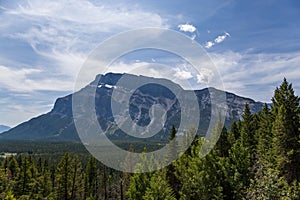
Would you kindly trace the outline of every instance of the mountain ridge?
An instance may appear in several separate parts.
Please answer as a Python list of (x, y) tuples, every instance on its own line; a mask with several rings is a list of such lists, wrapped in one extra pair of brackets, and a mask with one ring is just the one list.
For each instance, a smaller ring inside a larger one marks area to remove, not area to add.
[(9, 130), (10, 128), (11, 130), (11, 127), (4, 125), (0, 125), (0, 134)]
[[(76, 94), (81, 94), (90, 88), (96, 87), (96, 104), (95, 108), (99, 123), (102, 128), (107, 130), (115, 127), (114, 120), (114, 116), (112, 116), (110, 105), (112, 92), (115, 88), (117, 83), (124, 74), (108, 73), (104, 75), (97, 75), (94, 81), (75, 93), (59, 98), (55, 101), (54, 105), (50, 112), (41, 115), (22, 123), (0, 135), (0, 139), (15, 140), (26, 140), (77, 141), (79, 140), (74, 123), (72, 113), (72, 97)], [(131, 118), (137, 119), (137, 123), (141, 125), (148, 125), (150, 117), (147, 108), (150, 108), (153, 104), (158, 102), (163, 105), (172, 104), (168, 111), (169, 120), (160, 138), (165, 137), (172, 123), (180, 121), (178, 115), (180, 112), (177, 101), (173, 97), (165, 88), (151, 84), (139, 88), (133, 95), (131, 105), (132, 110), (130, 110)], [(225, 124), (228, 128), (232, 122), (240, 119), (246, 102), (250, 105), (250, 109), (254, 113), (258, 112), (263, 106), (263, 102), (257, 102), (250, 98), (242, 97), (229, 92), (225, 92), (226, 96), (226, 103), (228, 107), (228, 112), (226, 116)], [(197, 97), (201, 113), (205, 113), (204, 117), (202, 118), (203, 122), (200, 133), (205, 132), (205, 127), (211, 116), (209, 116), (210, 103), (209, 90), (214, 91), (221, 91), (214, 88), (206, 88), (199, 90), (193, 90)], [(165, 79), (158, 79), (149, 77), (127, 74), (132, 80), (132, 82), (145, 81), (173, 84), (181, 87), (169, 80)], [(127, 136), (119, 130), (115, 130), (111, 136), (116, 139), (127, 138)], [(146, 102), (146, 111), (139, 106), (138, 102)], [(181, 89), (184, 92), (192, 92), (190, 91)], [(137, 118), (141, 116), (142, 112), (142, 118)]]

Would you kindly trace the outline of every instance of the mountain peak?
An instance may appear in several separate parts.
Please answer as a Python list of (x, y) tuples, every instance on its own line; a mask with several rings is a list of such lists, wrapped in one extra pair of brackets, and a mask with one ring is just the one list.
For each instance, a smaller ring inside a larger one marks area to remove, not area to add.
[(127, 83), (122, 85), (124, 86), (122, 87), (133, 87), (136, 85), (145, 83), (149, 82), (150, 83), (155, 83), (165, 85), (172, 85), (181, 89), (183, 88), (179, 85), (169, 80), (164, 78), (160, 78), (150, 77), (142, 75), (137, 75), (125, 73), (116, 73), (108, 72), (110, 73), (96, 75), (95, 79), (88, 85), (93, 86), (97, 86), (101, 85), (106, 86), (104, 85), (111, 86), (116, 86), (119, 80), (123, 79), (122, 83)]
[[(181, 108), (175, 95), (167, 88), (178, 88), (180, 92), (188, 100), (191, 92), (195, 92), (201, 113), (199, 125), (199, 134), (205, 133), (207, 128), (207, 123), (210, 119), (212, 114), (210, 97), (211, 93), (224, 92), (214, 88), (207, 88), (200, 90), (190, 91), (184, 90), (178, 85), (167, 79), (148, 77), (139, 75), (108, 73), (103, 75), (101, 74), (97, 75), (94, 81), (76, 93), (79, 95), (91, 95), (91, 92), (95, 92), (95, 108), (99, 124), (103, 130), (109, 130), (110, 137), (117, 139), (115, 140), (130, 138), (116, 126), (115, 119), (124, 119), (129, 116), (121, 114), (117, 116), (113, 116), (111, 105), (113, 91), (116, 89), (121, 93), (126, 93), (133, 92), (130, 99), (130, 109), (129, 111), (131, 120), (135, 121), (139, 126), (147, 126), (151, 120), (150, 109), (153, 104), (160, 104), (167, 110), (167, 119), (162, 131), (165, 132), (157, 136), (160, 139), (168, 138), (169, 129), (174, 124), (180, 122), (180, 116)], [(74, 93), (57, 99), (53, 108), (50, 112), (32, 119), (17, 126), (2, 134), (0, 137), (4, 139), (33, 140), (49, 140), (70, 141), (79, 140), (74, 123), (72, 111), (72, 98)], [(226, 104), (227, 109), (225, 124), (228, 128), (232, 122), (240, 119), (244, 109), (245, 104), (248, 103), (252, 113), (258, 112), (262, 108), (263, 103), (255, 101), (251, 99), (238, 96), (232, 93), (226, 93)], [(92, 88), (96, 88), (96, 90), (89, 90)], [(84, 105), (81, 106), (84, 110)], [(197, 105), (191, 105), (192, 107)]]

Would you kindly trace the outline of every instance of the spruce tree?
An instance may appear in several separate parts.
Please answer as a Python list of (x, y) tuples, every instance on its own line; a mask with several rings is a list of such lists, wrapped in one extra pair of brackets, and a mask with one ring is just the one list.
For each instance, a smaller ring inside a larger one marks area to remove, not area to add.
[(238, 128), (237, 122), (233, 121), (235, 122), (232, 122), (228, 136), (228, 140), (231, 146), (232, 146), (239, 137), (240, 136), (240, 132)]
[(150, 181), (153, 174), (153, 172), (148, 172), (144, 173), (145, 169), (147, 171), (153, 169), (154, 165), (156, 165), (154, 158), (151, 159), (153, 160), (147, 161), (146, 153), (146, 149), (145, 148), (143, 152), (140, 156), (140, 162), (137, 163), (135, 167), (135, 173), (130, 178), (130, 185), (126, 193), (127, 196), (129, 200), (143, 199), (143, 197), (145, 194), (146, 190), (150, 185)]
[(166, 171), (164, 170), (159, 170), (161, 171), (157, 171), (151, 178), (149, 185), (146, 190), (145, 194), (143, 197), (144, 200), (176, 200), (175, 195), (170, 185), (166, 179)]
[(85, 172), (85, 196), (88, 197), (95, 197), (96, 195), (97, 178), (97, 169), (96, 160), (94, 157), (90, 157), (90, 158), (87, 164)]
[(32, 175), (31, 171), (32, 163), (30, 163), (28, 155), (23, 157), (20, 157), (21, 161), (20, 171), (16, 179), (16, 183), (14, 188), (14, 192), (17, 196), (26, 195), (30, 193), (33, 182)]
[(228, 133), (226, 127), (224, 126), (221, 130), (220, 136), (216, 144), (216, 148), (215, 146), (218, 156), (223, 157), (228, 157), (229, 154), (230, 144), (228, 140)]
[[(248, 147), (252, 150), (250, 151), (254, 150), (255, 146), (255, 139), (254, 134), (255, 136), (253, 125), (253, 115), (251, 114), (249, 104), (246, 103), (243, 114), (242, 115), (243, 121), (242, 119), (241, 134), (240, 138), (243, 145)], [(251, 153), (253, 153), (252, 151)]]
[(83, 192), (84, 192), (82, 178), (83, 180), (82, 168), (81, 163), (79, 160), (77, 155), (75, 155), (73, 159), (72, 174), (71, 173), (72, 178), (71, 189), (71, 199), (73, 200), (78, 199), (82, 199), (83, 195), (82, 196)]
[(9, 177), (7, 178), (14, 180), (12, 179), (16, 179), (15, 178), (19, 172), (19, 169), (20, 171), (19, 165), (16, 159), (14, 158), (16, 157), (11, 157), (9, 162), (8, 167), (9, 172), (7, 173), (9, 173)]
[(180, 157), (180, 159), (175, 163), (176, 169), (176, 174), (178, 178), (182, 184), (179, 192), (180, 196), (180, 199), (189, 200), (195, 200), (202, 199), (206, 200), (213, 199), (223, 199), (222, 188), (219, 178), (219, 169), (217, 157), (215, 150), (212, 150), (210, 153), (203, 157), (200, 154), (201, 150), (201, 146), (204, 139), (202, 137), (196, 146), (192, 146), (191, 151), (191, 155), (186, 154)]
[(56, 180), (57, 180), (56, 193), (57, 199), (62, 199), (69, 200), (71, 195), (72, 176), (72, 168), (73, 162), (72, 164), (72, 159), (69, 153), (66, 153), (59, 163), (57, 171), (57, 175)]
[[(166, 169), (166, 179), (170, 185), (173, 190), (175, 194), (176, 198), (179, 198), (179, 194), (180, 182), (176, 176), (175, 173), (175, 167), (173, 162), (167, 166)], [(177, 132), (174, 125), (173, 125), (170, 133), (169, 142), (169, 146), (167, 156), (167, 160), (170, 161), (175, 161), (178, 155), (178, 145), (176, 140), (177, 138), (176, 133), (177, 135)]]
[(290, 184), (295, 180), (300, 181), (300, 145), (299, 141), (300, 133), (299, 129), (300, 125), (299, 116), (300, 118), (300, 111), (299, 104), (300, 98), (294, 94), (294, 91), (291, 83), (290, 85), (285, 78), (283, 82), (275, 91), (274, 96), (272, 99), (273, 102), (272, 113), (274, 116), (273, 133), (274, 137), (273, 142), (274, 142), (273, 146), (276, 157), (276, 163), (277, 169), (281, 170), (281, 174), (285, 177)]
[(252, 124), (253, 116), (250, 111), (249, 105), (246, 103), (244, 112), (242, 116), (244, 120), (239, 123), (241, 133), (239, 137), (231, 147), (229, 151), (229, 158), (227, 162), (228, 167), (227, 178), (230, 183), (230, 187), (234, 189), (232, 192), (234, 196), (232, 197), (235, 199), (239, 199), (243, 197), (247, 193), (247, 189), (250, 184), (250, 179), (253, 178), (253, 173), (252, 169), (254, 162), (254, 154), (255, 150), (254, 134), (255, 130), (253, 128)]
[(257, 150), (256, 150), (258, 158), (257, 158), (260, 163), (259, 162), (260, 165), (269, 166), (273, 164), (274, 162), (273, 158), (274, 156), (272, 153), (272, 141), (273, 137), (272, 130), (272, 122), (273, 124), (272, 116), (268, 108), (268, 104), (264, 104), (263, 109), (258, 115), (259, 117), (258, 128), (256, 132), (256, 136), (258, 139)]

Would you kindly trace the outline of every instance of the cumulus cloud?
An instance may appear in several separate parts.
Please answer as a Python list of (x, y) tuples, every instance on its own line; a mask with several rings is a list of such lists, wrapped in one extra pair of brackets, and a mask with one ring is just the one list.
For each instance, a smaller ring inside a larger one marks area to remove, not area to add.
[(224, 34), (219, 36), (216, 38), (215, 37), (215, 41), (214, 39), (215, 43), (219, 43), (223, 42), (226, 38), (230, 36), (230, 34), (226, 32)]
[(189, 79), (193, 77), (191, 73), (191, 72), (183, 70), (179, 68), (175, 68), (175, 72), (176, 72), (174, 76), (179, 79), (182, 80), (184, 80)]
[(205, 47), (206, 48), (208, 49), (212, 47), (217, 44), (218, 44), (222, 42), (227, 38), (231, 36), (230, 35), (228, 32), (226, 32), (222, 35), (220, 35), (216, 37), (213, 41), (210, 41), (206, 42)]
[(197, 30), (196, 27), (190, 24), (182, 24), (178, 25), (178, 27), (180, 31), (193, 33)]
[(212, 41), (208, 41), (205, 45), (205, 48), (210, 48), (215, 45), (214, 44)]

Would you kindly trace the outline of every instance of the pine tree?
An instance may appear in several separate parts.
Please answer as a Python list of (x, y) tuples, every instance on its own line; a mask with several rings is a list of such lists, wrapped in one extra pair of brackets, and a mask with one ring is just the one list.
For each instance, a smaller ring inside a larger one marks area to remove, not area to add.
[(47, 161), (43, 162), (42, 159), (38, 159), (38, 165), (37, 163), (38, 169), (37, 167), (38, 175), (35, 179), (34, 177), (34, 181), (31, 192), (31, 199), (40, 199), (48, 197), (48, 196), (51, 192), (51, 183), (50, 172), (47, 166)]
[(77, 155), (75, 155), (73, 159), (73, 168), (71, 176), (72, 180), (71, 187), (71, 199), (73, 200), (78, 199), (82, 199), (83, 187), (82, 177), (83, 178), (82, 172), (82, 168), (81, 163), (79, 160)]
[(299, 130), (300, 124), (300, 111), (299, 104), (300, 98), (294, 94), (294, 91), (291, 83), (290, 85), (285, 78), (283, 82), (275, 91), (274, 96), (272, 99), (273, 102), (272, 113), (275, 119), (273, 126), (273, 132), (274, 138), (273, 142), (274, 152), (277, 156), (276, 157), (276, 164), (282, 175), (287, 179), (288, 183), (291, 183), (295, 180), (300, 181), (300, 145), (299, 140), (300, 134)]
[(244, 120), (239, 123), (241, 132), (240, 136), (231, 147), (229, 151), (229, 158), (226, 165), (228, 166), (227, 177), (230, 183), (230, 188), (233, 189), (232, 193), (234, 199), (240, 199), (247, 194), (247, 189), (250, 184), (250, 179), (252, 179), (254, 175), (252, 169), (254, 162), (255, 157), (254, 156), (255, 149), (254, 134), (255, 130), (254, 130), (252, 125), (253, 121), (253, 116), (250, 111), (249, 105), (246, 103), (244, 112), (242, 116)]
[(216, 149), (218, 156), (223, 157), (228, 157), (229, 154), (230, 144), (228, 140), (228, 133), (226, 127), (224, 126), (221, 130), (220, 136), (216, 144)]
[[(167, 155), (167, 161), (175, 161), (178, 156), (178, 145), (176, 140), (177, 138), (176, 133), (177, 135), (177, 132), (174, 125), (173, 124), (170, 134), (169, 141), (169, 145)], [(175, 194), (176, 198), (179, 198), (179, 193), (178, 193), (180, 186), (180, 182), (176, 176), (175, 173), (175, 167), (173, 162), (166, 167), (166, 179), (168, 183), (169, 183)]]
[(97, 192), (96, 188), (97, 186), (97, 177), (98, 179), (97, 173), (97, 169), (96, 160), (94, 157), (90, 157), (90, 158), (86, 167), (85, 180), (85, 196), (88, 197), (95, 197)]
[(19, 172), (20, 168), (19, 170), (19, 165), (15, 158), (13, 157), (11, 157), (8, 165), (9, 175), (10, 173), (9, 179), (14, 179)]
[(51, 192), (52, 187), (51, 178), (51, 173), (48, 167), (48, 163), (46, 159), (42, 165), (42, 169), (40, 170), (39, 170), (41, 174), (39, 178), (39, 183), (40, 187), (39, 191), (43, 197), (47, 197)]
[(239, 139), (234, 143), (229, 152), (228, 166), (227, 179), (228, 179), (230, 183), (230, 187), (234, 189), (233, 194), (233, 199), (242, 199), (242, 197), (246, 194), (246, 190), (248, 187), (250, 183), (250, 171), (252, 166), (250, 149), (248, 146), (244, 146), (242, 141)]
[(284, 175), (290, 183), (294, 180), (298, 180), (300, 177), (300, 156), (299, 151), (300, 149), (298, 144), (296, 144), (297, 138), (288, 134), (291, 128), (289, 121), (287, 118), (287, 114), (283, 105), (279, 109), (273, 125), (274, 143), (274, 152), (276, 156), (276, 160), (277, 168), (281, 171), (281, 175)]
[(178, 178), (182, 184), (179, 192), (180, 196), (180, 199), (187, 200), (195, 200), (202, 199), (206, 200), (211, 199), (223, 199), (222, 187), (218, 178), (219, 174), (219, 168), (216, 153), (213, 149), (209, 154), (204, 157), (200, 156), (201, 148), (204, 138), (200, 138), (197, 145), (191, 147), (191, 155), (186, 154), (180, 157), (180, 158), (175, 164), (176, 170), (176, 174)]
[(140, 162), (137, 163), (135, 167), (135, 171), (136, 173), (131, 176), (130, 181), (130, 185), (126, 193), (126, 196), (127, 194), (129, 200), (143, 199), (143, 197), (145, 194), (146, 190), (150, 185), (150, 181), (153, 174), (153, 172), (148, 172), (144, 173), (144, 171), (153, 171), (150, 169), (153, 169), (155, 162), (154, 160), (148, 161), (147, 162), (146, 152), (146, 148), (143, 153), (140, 156)]
[(54, 192), (56, 180), (56, 169), (54, 165), (55, 164), (52, 164), (50, 169), (50, 173), (51, 185), (52, 192)]
[[(128, 171), (133, 172), (135, 167), (134, 165), (135, 165), (137, 159), (136, 158), (132, 153), (134, 153), (134, 148), (132, 144), (131, 143), (128, 152), (129, 152), (127, 156), (125, 158), (123, 163), (123, 167)], [(132, 174), (133, 173), (123, 172), (122, 175), (122, 177), (120, 181), (121, 191), (121, 200), (123, 196), (123, 200), (124, 199), (126, 195), (124, 191), (127, 191), (130, 185), (130, 178)]]
[(216, 154), (215, 155), (215, 161), (217, 164), (215, 169), (219, 171), (216, 175), (220, 183), (220, 187), (222, 187), (223, 200), (232, 199), (232, 190), (231, 185), (227, 177), (228, 167), (227, 162), (228, 164), (228, 161), (229, 151), (231, 147), (227, 130), (225, 126), (224, 125), (222, 129), (222, 124), (220, 120), (219, 120), (216, 126), (217, 128), (218, 126), (217, 130), (215, 127), (213, 131), (220, 131), (221, 128), (221, 133), (219, 138), (216, 144), (215, 148), (212, 153)]
[(175, 126), (173, 125), (170, 132), (169, 141), (169, 146), (167, 154), (167, 161), (172, 161), (176, 159), (178, 155), (178, 145), (176, 139), (177, 139), (176, 134), (177, 132)]
[(258, 162), (259, 161), (261, 165), (268, 166), (272, 165), (274, 163), (272, 151), (272, 140), (273, 136), (272, 131), (272, 122), (273, 122), (271, 114), (268, 108), (267, 104), (265, 104), (262, 111), (258, 114), (259, 118), (258, 127), (256, 132), (256, 136), (258, 139), (257, 150), (256, 150), (258, 158)]
[(183, 153), (188, 154), (192, 153), (191, 152), (191, 146), (193, 146), (197, 140), (198, 138), (197, 131), (196, 133), (196, 129), (193, 125), (189, 130), (184, 132), (180, 140), (179, 147), (179, 156), (183, 154)]
[[(246, 104), (242, 116), (243, 119), (241, 129), (241, 136), (240, 136), (242, 144), (245, 146), (249, 147), (251, 151), (253, 151), (255, 147), (255, 138), (254, 136), (255, 134), (253, 126), (253, 116), (250, 111), (249, 104)], [(252, 152), (250, 153), (255, 153), (253, 152)]]
[(3, 168), (0, 168), (0, 194), (6, 191), (8, 187), (7, 173), (6, 172)]
[[(267, 105), (266, 103), (261, 111), (257, 114), (258, 118), (258, 125), (256, 129), (256, 138), (258, 138), (258, 142), (256, 150), (256, 159), (252, 170), (255, 174), (253, 179), (247, 192), (247, 197), (251, 199), (278, 199), (280, 191), (279, 190), (280, 186), (277, 182), (280, 178), (277, 170), (274, 169), (274, 157), (272, 149), (272, 141), (273, 137), (272, 132), (272, 117)], [(281, 182), (285, 181), (282, 178)]]
[(150, 180), (152, 175), (151, 173), (135, 173), (130, 179), (130, 185), (128, 191), (126, 192), (126, 196), (127, 194), (129, 200), (131, 200), (142, 199), (145, 194), (146, 189), (148, 188), (150, 184)]
[(170, 185), (166, 179), (166, 172), (165, 170), (161, 170), (159, 171), (158, 171), (152, 176), (150, 181), (149, 186), (146, 190), (145, 194), (143, 197), (144, 200), (176, 200), (175, 195)]
[(237, 123), (234, 121), (231, 126), (230, 129), (230, 131), (228, 135), (228, 140), (231, 146), (235, 143), (235, 142), (240, 136), (240, 131), (239, 131)]
[(55, 187), (57, 199), (60, 199), (69, 200), (71, 195), (72, 177), (72, 167), (73, 163), (69, 153), (66, 153), (59, 163), (57, 171), (57, 175), (56, 180), (57, 180), (57, 184), (56, 189)]
[(21, 156), (21, 162), (20, 171), (16, 179), (16, 183), (14, 189), (14, 193), (18, 196), (24, 195), (28, 195), (30, 193), (33, 182), (33, 179), (31, 171), (30, 171), (33, 164), (30, 162), (29, 157), (30, 156), (25, 156), (22, 158)]

